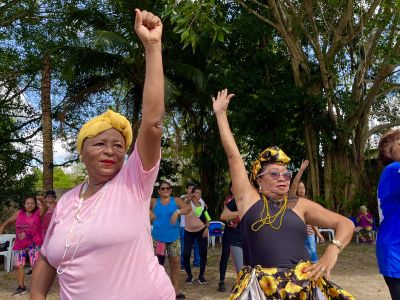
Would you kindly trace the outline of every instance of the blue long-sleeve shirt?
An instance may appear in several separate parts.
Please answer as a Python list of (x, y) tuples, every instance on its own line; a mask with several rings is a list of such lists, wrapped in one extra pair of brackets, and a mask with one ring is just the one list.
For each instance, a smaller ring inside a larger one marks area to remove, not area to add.
[(380, 220), (380, 225), (377, 238), (376, 252), (380, 273), (387, 277), (400, 278), (400, 162), (395, 162), (385, 167), (380, 177), (378, 188), (378, 200)]

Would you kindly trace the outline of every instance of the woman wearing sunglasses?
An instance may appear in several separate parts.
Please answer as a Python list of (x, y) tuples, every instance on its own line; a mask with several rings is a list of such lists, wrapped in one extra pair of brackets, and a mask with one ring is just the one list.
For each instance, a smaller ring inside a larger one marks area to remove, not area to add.
[(179, 198), (170, 196), (172, 191), (171, 186), (167, 181), (161, 181), (158, 191), (160, 197), (156, 198), (152, 198), (150, 209), (150, 218), (152, 222), (152, 234), (155, 253), (158, 258), (160, 264), (164, 266), (166, 252), (167, 254), (171, 272), (171, 280), (174, 287), (177, 299), (185, 298), (184, 294), (181, 293), (179, 289), (180, 267), (180, 260), (181, 246), (180, 241), (179, 216), (185, 215), (191, 211), (191, 207)]
[[(240, 218), (243, 241), (244, 268), (239, 272), (237, 281), (229, 299), (354, 299), (350, 294), (328, 281), (332, 269), (336, 263), (339, 254), (350, 241), (352, 237), (354, 226), (350, 220), (340, 215), (327, 210), (316, 203), (307, 199), (294, 196), (288, 196), (291, 174), (286, 168), (290, 160), (281, 149), (275, 146), (265, 149), (253, 164), (251, 181), (249, 181), (245, 167), (229, 126), (227, 115), (227, 106), (234, 95), (225, 90), (218, 92), (217, 98), (213, 98), (213, 107), (216, 117), (223, 146), (227, 155), (233, 186), (234, 196), (236, 200)], [(306, 224), (335, 229), (336, 234), (335, 238), (317, 263), (312, 265), (304, 244), (307, 235)]]

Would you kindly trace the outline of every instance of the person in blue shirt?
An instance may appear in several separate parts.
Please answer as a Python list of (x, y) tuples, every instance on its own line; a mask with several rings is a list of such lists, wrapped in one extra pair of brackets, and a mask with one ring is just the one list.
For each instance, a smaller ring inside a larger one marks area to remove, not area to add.
[(377, 237), (376, 252), (380, 272), (384, 277), (385, 281), (390, 291), (392, 299), (400, 299), (400, 206), (400, 129), (392, 130), (384, 134), (380, 139), (378, 149), (379, 149), (378, 160), (385, 167), (382, 172), (379, 181), (377, 194), (378, 198), (380, 225)]
[(179, 216), (187, 214), (191, 211), (191, 207), (179, 198), (171, 196), (171, 185), (165, 181), (161, 181), (158, 191), (160, 197), (156, 198), (152, 198), (150, 209), (150, 219), (152, 222), (152, 235), (155, 252), (160, 264), (164, 266), (165, 256), (167, 253), (171, 271), (171, 280), (175, 290), (177, 299), (185, 298), (185, 295), (181, 293), (179, 289), (180, 267), (180, 249), (179, 222), (178, 220)]

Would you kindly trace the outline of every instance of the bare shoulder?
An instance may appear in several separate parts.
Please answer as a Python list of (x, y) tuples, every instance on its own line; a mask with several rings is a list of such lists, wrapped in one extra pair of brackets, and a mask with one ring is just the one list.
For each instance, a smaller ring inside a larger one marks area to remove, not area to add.
[(316, 209), (315, 208), (319, 207), (323, 208), (321, 206), (313, 201), (303, 197), (291, 196), (289, 196), (288, 207), (292, 209), (294, 211), (304, 219), (305, 215), (309, 212), (310, 212)]

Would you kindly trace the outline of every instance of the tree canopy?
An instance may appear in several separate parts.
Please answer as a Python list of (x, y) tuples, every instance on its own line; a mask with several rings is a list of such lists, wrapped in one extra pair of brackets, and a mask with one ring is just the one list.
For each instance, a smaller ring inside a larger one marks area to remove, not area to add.
[[(43, 165), (42, 189), (58, 185), (70, 186), (73, 179), (61, 176), (62, 171), (54, 162), (52, 141), (62, 140), (71, 154), (60, 165), (76, 164), (75, 138), (80, 127), (85, 121), (110, 107), (128, 116), (136, 133), (141, 119), (140, 110), (144, 76), (144, 61), (143, 50), (133, 31), (134, 6), (153, 11), (164, 18), (163, 53), (165, 74), (166, 106), (163, 141), (163, 157), (159, 177), (182, 187), (189, 181), (199, 182), (203, 188), (204, 197), (215, 214), (225, 195), (229, 177), (225, 155), (221, 146), (211, 106), (211, 96), (224, 87), (236, 94), (229, 108), (232, 128), (247, 167), (266, 146), (278, 145), (293, 158), (290, 168), (296, 170), (303, 158), (311, 160), (306, 181), (313, 197), (332, 210), (350, 211), (364, 201), (374, 202), (376, 177), (371, 175), (376, 165), (372, 162), (376, 137), (386, 129), (400, 124), (398, 103), (400, 50), (399, 43), (399, 5), (386, 0), (374, 0), (339, 2), (331, 0), (297, 2), (272, 0), (264, 1), (173, 0), (163, 1), (50, 1), (9, 0), (0, 6), (0, 87), (2, 127), (8, 130), (0, 139), (4, 155), (4, 174), (14, 182), (41, 176), (41, 172), (32, 173), (31, 165)], [(16, 158), (18, 163), (7, 168), (6, 163)], [(41, 151), (29, 151), (25, 149), (37, 149), (41, 143)]]

